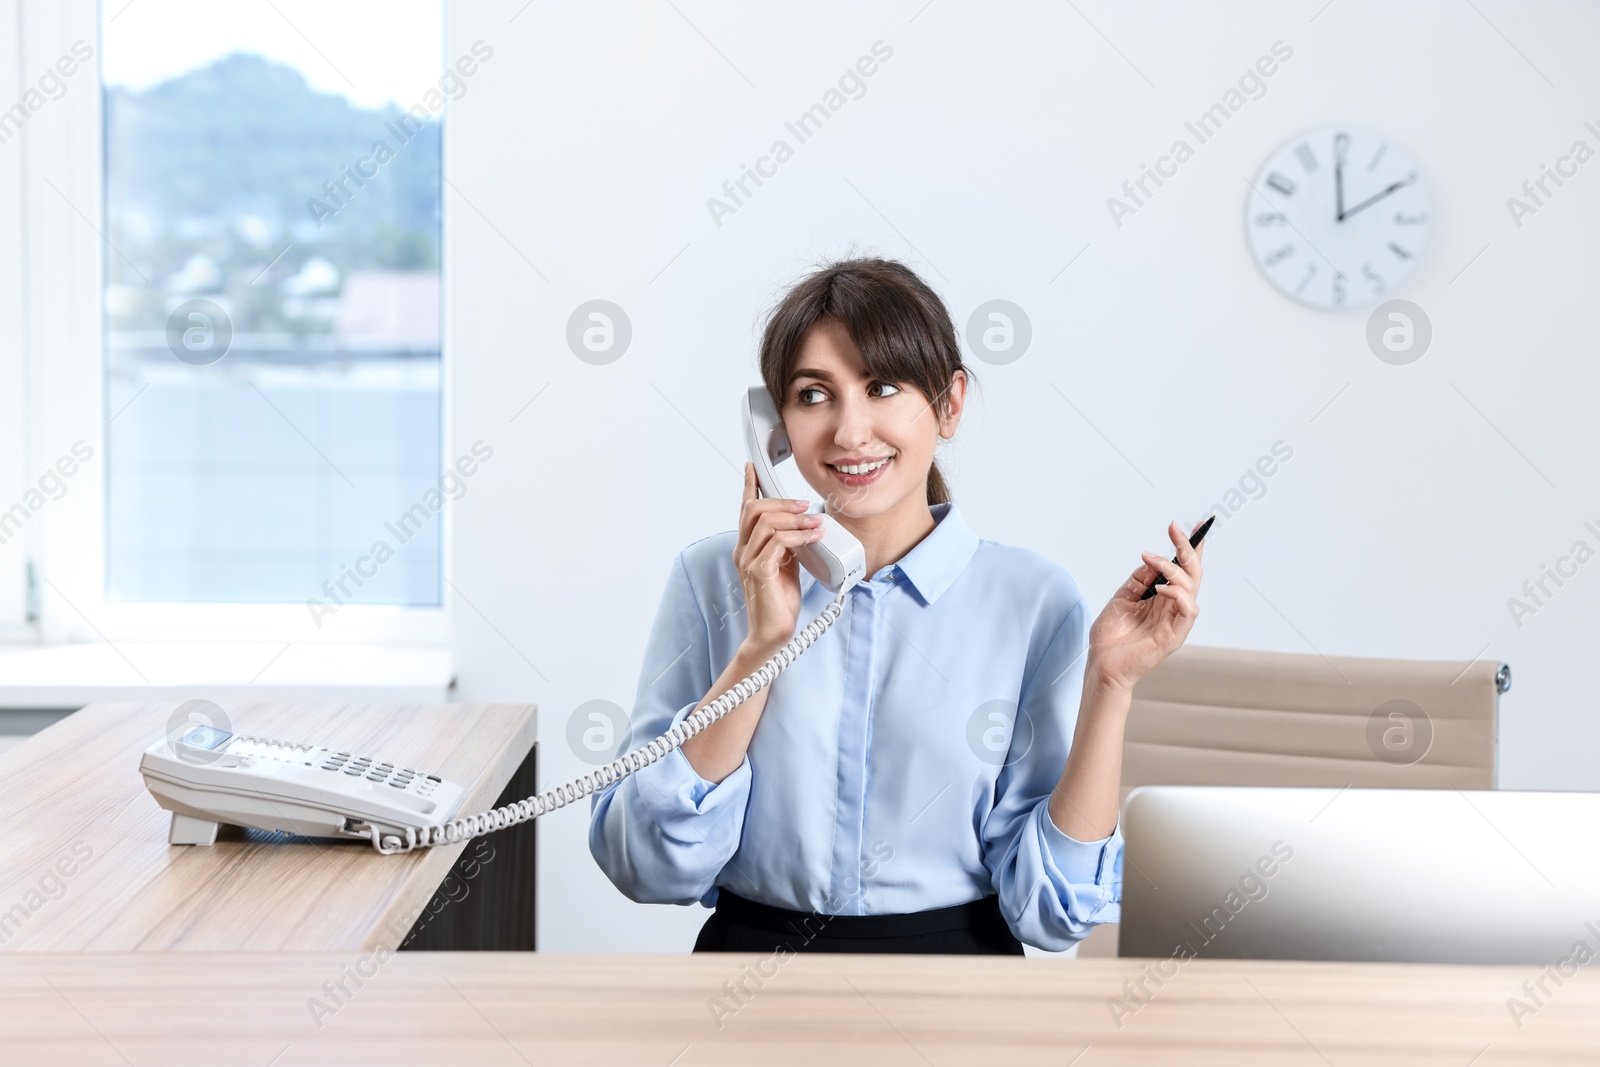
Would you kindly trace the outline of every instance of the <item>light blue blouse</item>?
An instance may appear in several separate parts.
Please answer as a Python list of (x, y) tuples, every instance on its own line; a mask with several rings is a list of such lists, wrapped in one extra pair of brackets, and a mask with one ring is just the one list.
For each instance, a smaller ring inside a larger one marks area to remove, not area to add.
[[(1079, 842), (1054, 826), (1046, 806), (1065, 764), (1078, 712), (1091, 617), (1069, 572), (1038, 553), (977, 537), (952, 502), (932, 506), (937, 527), (905, 555), (848, 591), (844, 613), (826, 633), (775, 679), (744, 761), (719, 784), (700, 778), (680, 749), (592, 797), (590, 852), (614, 884), (633, 901), (714, 906), (719, 887), (776, 907), (816, 913), (857, 915), (913, 912), (970, 902), (994, 892), (1013, 935), (1046, 951), (1068, 948), (1098, 923), (1119, 920), (1122, 878), (1121, 827), (1101, 841)], [(631, 717), (633, 747), (657, 736), (696, 710), (747, 634), (744, 599), (732, 557), (737, 530), (697, 540), (677, 554), (654, 622)], [(816, 618), (833, 596), (802, 567), (800, 626)]]

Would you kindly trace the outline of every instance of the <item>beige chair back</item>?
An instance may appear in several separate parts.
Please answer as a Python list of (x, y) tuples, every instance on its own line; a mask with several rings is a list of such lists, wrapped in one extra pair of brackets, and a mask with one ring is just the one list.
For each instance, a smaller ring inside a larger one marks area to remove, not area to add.
[[(1509, 668), (1494, 661), (1422, 661), (1345, 657), (1186, 646), (1141, 680), (1135, 690), (1125, 738), (1121, 798), (1140, 785), (1157, 784), (1495, 789), (1498, 698), (1509, 686)], [(1115, 956), (1115, 926), (1107, 923), (1079, 944), (1079, 956)]]

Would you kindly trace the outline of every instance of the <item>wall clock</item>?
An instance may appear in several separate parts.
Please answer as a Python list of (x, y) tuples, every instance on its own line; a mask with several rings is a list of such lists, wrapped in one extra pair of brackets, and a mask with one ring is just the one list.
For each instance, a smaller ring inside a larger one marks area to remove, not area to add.
[(1315, 129), (1293, 138), (1267, 159), (1253, 180), (1247, 201), (1246, 228), (1253, 256), (1268, 280), (1285, 294), (1306, 305), (1323, 310), (1355, 309), (1389, 297), (1418, 265), (1430, 231), (1430, 194), (1411, 156), (1391, 138), (1360, 126), (1336, 125)]

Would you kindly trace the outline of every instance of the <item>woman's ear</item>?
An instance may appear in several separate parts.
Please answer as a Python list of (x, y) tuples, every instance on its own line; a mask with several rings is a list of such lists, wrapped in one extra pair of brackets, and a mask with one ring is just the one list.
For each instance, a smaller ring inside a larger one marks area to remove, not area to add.
[(957, 369), (954, 374), (941, 399), (943, 409), (939, 415), (939, 433), (942, 438), (948, 439), (952, 438), (963, 414), (967, 380), (964, 370)]

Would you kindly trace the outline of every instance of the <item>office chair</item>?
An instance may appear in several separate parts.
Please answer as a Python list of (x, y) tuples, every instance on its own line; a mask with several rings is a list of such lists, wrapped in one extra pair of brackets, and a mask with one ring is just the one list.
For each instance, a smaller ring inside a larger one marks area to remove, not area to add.
[[(1494, 661), (1430, 661), (1343, 657), (1185, 645), (1135, 687), (1124, 743), (1121, 797), (1143, 785), (1301, 786), (1492, 789), (1497, 787), (1496, 746), (1499, 696), (1510, 687), (1510, 667)], [(1117, 925), (1104, 923), (1078, 944), (1079, 957), (1117, 956)], [(1138, 875), (1125, 869), (1124, 880)]]

